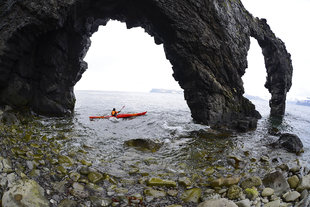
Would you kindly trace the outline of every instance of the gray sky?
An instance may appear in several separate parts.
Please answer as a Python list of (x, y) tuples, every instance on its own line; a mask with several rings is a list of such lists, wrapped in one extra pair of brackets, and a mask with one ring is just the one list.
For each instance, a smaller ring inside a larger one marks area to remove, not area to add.
[[(88, 70), (84, 73), (82, 78), (75, 87), (75, 89), (82, 90), (134, 91), (142, 91), (146, 92), (154, 88), (174, 89), (181, 90), (178, 84), (172, 77), (172, 67), (169, 61), (165, 58), (165, 54), (162, 45), (156, 45), (152, 37), (145, 33), (142, 28), (135, 28), (128, 30), (124, 24), (119, 22), (111, 21), (104, 27), (100, 27), (99, 31), (92, 35), (92, 44), (85, 59), (88, 64)], [(310, 46), (310, 29), (309, 25), (310, 15), (310, 0), (242, 0), (246, 9), (256, 17), (265, 18), (273, 31), (281, 40), (285, 42), (287, 49), (291, 55), (294, 70), (293, 77), (293, 85), (288, 95), (288, 99), (301, 98), (305, 98), (310, 96), (309, 78), (310, 74), (309, 50)], [(246, 93), (267, 98), (269, 97), (269, 93), (264, 87), (266, 76), (266, 70), (264, 64), (263, 56), (259, 47), (255, 39), (251, 39), (252, 44), (248, 56), (248, 68), (243, 78)]]

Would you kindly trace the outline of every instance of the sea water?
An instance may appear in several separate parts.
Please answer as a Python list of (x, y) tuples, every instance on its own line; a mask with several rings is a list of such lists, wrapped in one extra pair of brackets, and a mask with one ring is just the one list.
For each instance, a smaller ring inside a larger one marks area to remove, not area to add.
[[(118, 177), (129, 177), (128, 172), (133, 168), (137, 168), (141, 171), (151, 174), (158, 174), (173, 173), (176, 177), (180, 174), (190, 176), (194, 174), (203, 174), (210, 169), (216, 169), (216, 173), (227, 174), (234, 174), (247, 173), (264, 174), (277, 165), (284, 163), (293, 165), (299, 162), (305, 167), (310, 166), (309, 160), (310, 150), (310, 130), (309, 126), (310, 120), (310, 107), (291, 104), (287, 104), (286, 114), (283, 122), (279, 127), (280, 131), (293, 133), (299, 136), (304, 145), (304, 153), (300, 155), (289, 153), (282, 149), (275, 150), (269, 146), (279, 137), (269, 135), (267, 130), (270, 125), (268, 102), (263, 100), (252, 100), (263, 117), (258, 122), (258, 126), (256, 130), (245, 133), (222, 134), (214, 135), (208, 133), (209, 127), (205, 125), (196, 124), (193, 120), (183, 94), (159, 93), (106, 92), (102, 91), (75, 91), (76, 99), (77, 99), (73, 118), (69, 121), (65, 119), (46, 119), (46, 124), (54, 125), (56, 121), (62, 130), (68, 129), (66, 133), (70, 140), (66, 142), (64, 150), (68, 152), (72, 150), (78, 151), (81, 149), (87, 152), (84, 158), (91, 162), (95, 168)], [(163, 144), (158, 151), (147, 152), (124, 146), (125, 142), (133, 139), (146, 139)], [(109, 115), (113, 108), (120, 109), (124, 106), (121, 113), (134, 113), (147, 111), (147, 115), (126, 119), (103, 119), (90, 121), (88, 116)], [(238, 168), (232, 162), (232, 158), (242, 160), (243, 166)], [(265, 155), (269, 160), (268, 166), (258, 161)]]

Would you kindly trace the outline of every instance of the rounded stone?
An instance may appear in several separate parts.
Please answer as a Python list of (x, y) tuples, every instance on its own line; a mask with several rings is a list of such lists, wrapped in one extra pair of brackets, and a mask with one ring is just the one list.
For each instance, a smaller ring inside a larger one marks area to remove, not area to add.
[(294, 176), (288, 178), (287, 180), (288, 184), (289, 182), (290, 188), (294, 189), (297, 188), (298, 185), (300, 181), (298, 177), (299, 176), (294, 175)]
[(238, 207), (235, 203), (224, 198), (220, 198), (222, 199), (213, 199), (205, 201), (199, 204), (198, 207), (225, 207), (223, 206), (228, 207)]
[(262, 196), (264, 197), (268, 197), (273, 195), (274, 193), (274, 189), (270, 188), (266, 187), (268, 188), (265, 188), (262, 192)]

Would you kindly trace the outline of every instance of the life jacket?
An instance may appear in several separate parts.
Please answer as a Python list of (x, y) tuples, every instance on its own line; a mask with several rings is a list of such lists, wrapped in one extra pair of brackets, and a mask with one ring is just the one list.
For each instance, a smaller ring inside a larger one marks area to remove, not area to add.
[(118, 112), (113, 110), (111, 113), (112, 116), (116, 116)]

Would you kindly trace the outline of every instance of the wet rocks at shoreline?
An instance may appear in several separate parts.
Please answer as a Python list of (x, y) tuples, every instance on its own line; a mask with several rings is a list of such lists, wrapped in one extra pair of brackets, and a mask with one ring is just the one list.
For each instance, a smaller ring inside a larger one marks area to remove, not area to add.
[[(0, 198), (3, 207), (12, 207), (10, 201), (14, 200), (26, 206), (31, 206), (28, 202), (36, 202), (43, 206), (57, 206), (61, 207), (76, 206), (164, 206), (168, 207), (187, 206), (195, 206), (204, 207), (222, 205), (245, 207), (278, 206), (296, 206), (301, 207), (309, 205), (310, 173), (297, 163), (293, 165), (287, 165), (283, 163), (272, 162), (268, 156), (262, 157), (251, 163), (253, 167), (259, 168), (258, 163), (263, 165), (266, 169), (266, 173), (258, 175), (252, 172), (241, 171), (240, 166), (245, 166), (252, 158), (241, 158), (237, 156), (230, 156), (226, 158), (238, 163), (231, 166), (217, 166), (204, 169), (202, 173), (198, 172), (187, 173), (166, 170), (166, 173), (153, 171), (146, 172), (137, 164), (129, 166), (123, 171), (126, 175), (114, 173), (110, 173), (105, 169), (111, 165), (96, 166), (93, 160), (88, 159), (87, 150), (92, 148), (86, 145), (76, 151), (71, 150), (63, 151), (63, 146), (70, 138), (63, 134), (56, 133), (49, 135), (44, 134), (37, 128), (39, 123), (34, 122), (29, 125), (0, 125), (0, 147), (1, 151), (0, 160)], [(152, 166), (156, 165), (156, 160), (148, 160), (145, 164)], [(149, 151), (138, 151), (145, 154), (150, 154)], [(15, 191), (23, 188), (23, 192)], [(37, 192), (34, 196), (31, 192)], [(184, 163), (184, 168), (188, 167)], [(29, 201), (29, 196), (33, 198)]]

